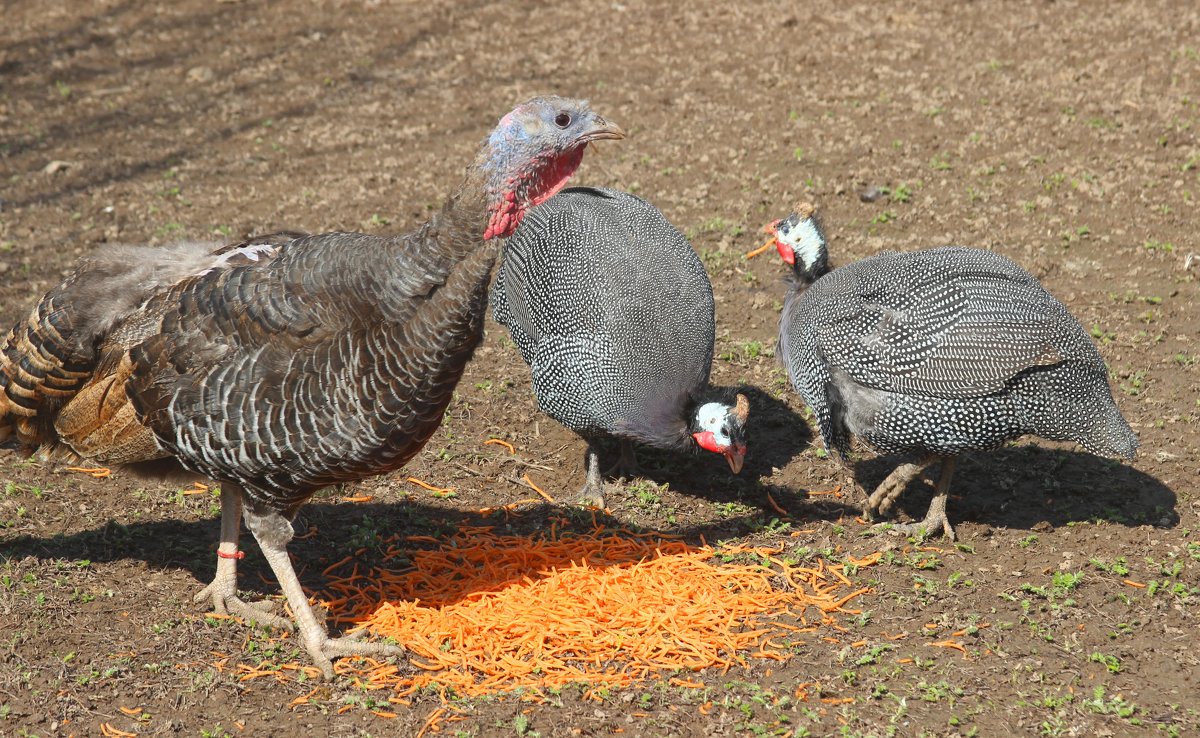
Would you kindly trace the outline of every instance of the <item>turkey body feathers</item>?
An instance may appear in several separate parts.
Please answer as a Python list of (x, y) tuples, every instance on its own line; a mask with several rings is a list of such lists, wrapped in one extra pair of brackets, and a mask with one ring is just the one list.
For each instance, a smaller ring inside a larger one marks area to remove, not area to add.
[(487, 281), (498, 247), (490, 243), (457, 264), (413, 258), (430, 252), (411, 240), (336, 233), (302, 238), (281, 249), (275, 258), (225, 271), (213, 271), (177, 285), (163, 299), (172, 306), (163, 313), (160, 332), (132, 350), (134, 369), (127, 389), (137, 411), (167, 449), (193, 470), (242, 484), (248, 496), (288, 516), (319, 487), (398, 469), (418, 452), (436, 428), (458, 380), (479, 339)]
[(701, 262), (685, 238), (653, 206), (632, 195), (603, 188), (569, 188), (531, 210), (506, 247), (492, 297), (493, 317), (507, 327), (530, 369), (540, 409), (564, 425), (583, 434), (611, 433), (665, 448), (691, 448), (686, 412), (693, 396), (708, 384), (715, 333), (713, 290)]
[(804, 290), (791, 290), (782, 315), (779, 349), (795, 385), (815, 412), (823, 439), (845, 456), (852, 434), (884, 452), (919, 450), (950, 456), (965, 450), (992, 448), (1027, 432), (1055, 440), (1075, 440), (1096, 453), (1131, 457), (1137, 441), (1112, 402), (1103, 362), (1090, 338), (1062, 304), (1014, 262), (991, 252), (955, 246), (905, 254), (883, 253), (834, 270)]

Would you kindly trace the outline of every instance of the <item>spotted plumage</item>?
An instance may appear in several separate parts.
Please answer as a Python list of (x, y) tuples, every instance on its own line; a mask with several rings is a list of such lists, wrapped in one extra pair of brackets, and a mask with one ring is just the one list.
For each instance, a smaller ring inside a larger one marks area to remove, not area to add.
[[(687, 451), (700, 447), (725, 454), (736, 472), (744, 454), (744, 425), (748, 406), (735, 392), (708, 387), (715, 333), (713, 289), (702, 264), (684, 236), (653, 206), (634, 195), (601, 188), (570, 188), (531, 210), (508, 243), (492, 295), (493, 316), (507, 328), (531, 371), (534, 392), (541, 410), (589, 440), (587, 501), (603, 503), (594, 439), (608, 435), (667, 449)], [(631, 449), (624, 443), (623, 462), (631, 463)]]
[[(1086, 331), (1039, 282), (1009, 259), (986, 250), (946, 247), (910, 253), (885, 252), (829, 272), (824, 235), (809, 205), (778, 224), (775, 236), (782, 257), (793, 265), (794, 277), (781, 317), (778, 353), (799, 393), (814, 412), (824, 443), (845, 458), (853, 436), (880, 452), (917, 452), (931, 460), (950, 459), (963, 451), (991, 449), (1025, 434), (1075, 442), (1100, 455), (1132, 457), (1139, 443), (1113, 402), (1104, 362)], [(890, 478), (868, 499), (868, 513), (888, 508), (915, 472), (906, 468), (900, 477)], [(924, 527), (938, 523), (949, 536), (953, 531), (934, 505)], [(951, 463), (944, 464), (939, 496), (948, 488)]]
[(216, 578), (196, 599), (211, 601), (216, 611), (289, 628), (292, 623), (239, 600), (235, 586), (239, 516), (243, 516), (280, 582), (310, 655), (329, 677), (332, 658), (353, 653), (392, 653), (393, 647), (329, 637), (313, 615), (286, 552), (296, 510), (319, 488), (398, 469), (419, 451), (436, 428), (481, 334), (489, 279), (502, 238), (510, 235), (527, 209), (565, 186), (591, 140), (624, 136), (580, 100), (537, 97), (510, 112), (484, 144), (458, 190), (430, 220), (408, 235), (389, 237), (350, 233), (276, 234), (232, 246), (191, 242), (163, 248), (118, 247), (83, 260), (71, 278), (45, 296), (0, 349), (0, 434), (50, 455), (73, 455), (101, 463), (126, 464), (166, 457), (221, 482), (222, 521)]

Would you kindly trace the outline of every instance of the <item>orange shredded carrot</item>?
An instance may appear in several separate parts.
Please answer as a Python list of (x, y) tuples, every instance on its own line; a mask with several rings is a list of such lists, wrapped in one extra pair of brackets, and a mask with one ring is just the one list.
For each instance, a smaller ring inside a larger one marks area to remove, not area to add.
[(354, 704), (345, 704), (338, 708), (335, 714), (342, 714), (354, 708)]
[(441, 488), (434, 486), (414, 477), (408, 477), (406, 481), (423, 488), (436, 494), (446, 494), (453, 491), (453, 488)]
[(968, 657), (966, 648), (957, 642), (949, 640), (927, 643), (927, 646), (953, 649), (961, 652), (966, 657)]
[(344, 502), (353, 503), (363, 503), (372, 501), (375, 497), (372, 495), (358, 495), (356, 496), (344, 496), (340, 499)]
[(549, 503), (554, 504), (555, 502), (554, 498), (537, 486), (530, 478), (528, 474), (522, 475), (522, 480), (527, 484), (539, 495)]
[(704, 683), (692, 680), (686, 680), (678, 678), (673, 678), (669, 680), (670, 685), (693, 689), (700, 689), (704, 687)]
[(838, 486), (831, 490), (819, 491), (808, 491), (808, 497), (823, 496), (836, 496), (840, 495), (841, 486)]
[(830, 697), (820, 699), (822, 703), (834, 705), (839, 704), (849, 704), (855, 702), (857, 698), (851, 697), (836, 698)]
[(492, 438), (484, 441), (484, 445), (497, 445), (505, 447), (511, 455), (517, 453), (512, 443), (496, 438)]
[(423, 725), (414, 738), (423, 738), (431, 729), (437, 731), (436, 727), (441, 717), (445, 714), (446, 710), (443, 706), (434, 710), (427, 718)]
[(100, 725), (101, 734), (109, 738), (135, 738), (137, 734), (132, 732), (128, 732), (120, 730), (112, 726), (109, 723), (105, 722)]
[(1129, 586), (1137, 588), (1146, 588), (1147, 584), (1128, 579), (1124, 579), (1123, 583)]
[(76, 467), (66, 467), (66, 471), (88, 474), (94, 478), (99, 479), (107, 478), (111, 476), (111, 470), (105, 467)]
[(906, 664), (913, 663), (915, 659), (907, 657), (903, 657), (896, 660), (896, 662), (902, 664)]
[(850, 643), (851, 647), (858, 648), (867, 645), (868, 641), (866, 640), (861, 640)]
[(377, 710), (372, 710), (371, 713), (381, 718), (390, 719), (394, 719), (398, 717), (397, 713), (389, 711)]
[(875, 552), (863, 558), (859, 558), (849, 555), (845, 557), (846, 562), (857, 567), (868, 567), (876, 564), (881, 560), (882, 552)]
[(769, 506), (776, 512), (786, 517), (790, 514), (779, 505), (768, 490), (766, 495)]
[(713, 706), (713, 701), (708, 701), (698, 706), (698, 712), (702, 715), (708, 715), (711, 710)]
[(143, 712), (143, 708), (134, 708), (118, 707), (119, 711), (129, 716), (137, 716)]
[(768, 241), (762, 245), (745, 254), (745, 259), (752, 259), (764, 253), (775, 246), (776, 242), (776, 238), (773, 234)]
[(296, 698), (289, 702), (289, 710), (294, 710), (299, 706), (308, 702), (313, 695), (318, 691), (319, 688), (313, 690), (302, 696)]
[[(784, 547), (697, 547), (675, 536), (611, 529), (597, 523), (587, 532), (575, 532), (556, 519), (553, 528), (534, 536), (502, 535), (490, 527), (465, 527), (445, 538), (395, 535), (384, 541), (384, 563), (365, 571), (347, 557), (325, 569), (326, 587), (316, 595), (333, 623), (405, 644), (412, 669), (401, 670), (383, 660), (365, 658), (339, 661), (338, 673), (352, 678), (360, 689), (390, 690), (392, 700), (404, 705), (417, 690), (431, 689), (442, 695), (443, 707), (449, 707), (447, 693), (468, 698), (522, 690), (524, 701), (545, 702), (548, 692), (575, 683), (588, 685), (583, 698), (601, 700), (600, 688), (615, 688), (663, 678), (684, 688), (705, 688), (703, 681), (671, 676), (708, 668), (724, 669), (748, 665), (750, 659), (787, 660), (797, 639), (827, 637), (850, 630), (837, 623), (844, 604), (868, 589), (850, 590), (849, 581), (821, 559), (802, 568), (776, 556)], [(298, 664), (238, 665), (238, 680), (294, 680), (302, 673)], [(725, 553), (746, 552), (759, 557), (752, 565), (725, 561)], [(429, 716), (420, 734), (437, 732), (446, 712)], [(805, 619), (812, 606), (825, 613), (818, 624)]]

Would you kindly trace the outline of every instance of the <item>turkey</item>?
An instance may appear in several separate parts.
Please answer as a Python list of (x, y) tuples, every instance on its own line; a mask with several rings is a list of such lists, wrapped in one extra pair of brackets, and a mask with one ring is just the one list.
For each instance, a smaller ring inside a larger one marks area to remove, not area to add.
[(683, 235), (652, 205), (633, 195), (604, 188), (568, 188), (530, 211), (507, 244), (491, 297), (494, 320), (506, 327), (531, 370), (533, 389), (541, 410), (581, 436), (587, 444), (582, 502), (605, 507), (596, 440), (609, 435), (621, 439), (621, 473), (633, 473), (633, 441), (668, 450), (690, 451), (699, 448), (724, 455), (734, 474), (741, 470), (746, 451), (745, 428), (749, 410), (747, 398), (733, 390), (708, 386), (715, 333), (713, 289), (701, 262)]
[(935, 495), (923, 522), (894, 527), (904, 533), (942, 531), (951, 541), (956, 537), (944, 510), (957, 455), (965, 451), (992, 449), (1025, 434), (1079, 443), (1093, 453), (1132, 458), (1139, 442), (1114, 403), (1103, 361), (1088, 334), (1061, 303), (1011, 260), (989, 251), (958, 247), (945, 247), (911, 253), (887, 252), (829, 271), (826, 241), (811, 204), (800, 204), (789, 217), (770, 226), (780, 256), (793, 267), (793, 280), (782, 311), (778, 351), (795, 387), (814, 413), (824, 444), (846, 460), (852, 435), (881, 453), (916, 452), (922, 460), (897, 467), (868, 498), (864, 509), (868, 516), (887, 512), (908, 484), (933, 462), (942, 462)]
[(393, 646), (329, 637), (307, 602), (286, 551), (295, 514), (317, 489), (399, 469), (420, 450), (440, 423), (456, 384), (481, 337), (488, 283), (501, 241), (518, 226), (526, 209), (556, 193), (574, 173), (589, 141), (623, 138), (623, 132), (577, 100), (549, 97), (530, 100), (505, 115), (483, 145), (459, 188), (430, 220), (408, 235), (388, 237), (353, 233), (277, 234), (230, 246), (191, 242), (164, 247), (109, 247), (81, 261), (72, 276), (48, 293), (10, 333), (0, 355), (0, 434), (51, 457), (81, 458), (104, 464), (125, 464), (168, 457), (221, 483), (222, 516), (216, 575), (197, 597), (219, 612), (290, 629), (293, 622), (239, 599), (235, 585), (240, 515), (258, 542), (292, 610), (305, 648), (326, 677), (333, 676), (331, 659), (351, 654), (400, 652)]

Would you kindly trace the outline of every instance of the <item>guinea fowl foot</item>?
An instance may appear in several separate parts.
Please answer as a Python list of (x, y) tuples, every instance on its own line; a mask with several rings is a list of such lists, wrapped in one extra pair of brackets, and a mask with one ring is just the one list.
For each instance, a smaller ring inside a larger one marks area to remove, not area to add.
[(620, 439), (620, 458), (607, 470), (606, 474), (611, 477), (626, 478), (634, 478), (640, 474), (640, 470), (632, 442), (626, 439)]
[(912, 481), (919, 476), (935, 457), (930, 456), (917, 463), (905, 463), (900, 465), (889, 474), (876, 488), (873, 493), (869, 496), (863, 509), (864, 515), (868, 520), (877, 520), (879, 515), (886, 515), (896, 501)]
[(603, 484), (599, 468), (599, 458), (598, 454), (589, 441), (585, 456), (586, 480), (576, 500), (577, 504), (587, 507), (594, 507), (605, 510), (606, 505), (604, 497)]
[(593, 507), (601, 509), (605, 509), (606, 503), (604, 498), (603, 487), (601, 483), (593, 484), (589, 481), (581, 489), (575, 501), (577, 505), (585, 507)]
[[(919, 522), (900, 524), (890, 524), (889, 531), (897, 535), (925, 537), (935, 534), (939, 529), (949, 542), (957, 540), (956, 533), (949, 522), (945, 511), (946, 497), (939, 495), (932, 502), (925, 518)], [(881, 524), (885, 526), (889, 524)]]
[(924, 520), (916, 523), (900, 524), (891, 525), (890, 531), (897, 534), (924, 536), (931, 535), (940, 528), (944, 536), (951, 541), (956, 541), (956, 534), (949, 522), (946, 513), (946, 506), (950, 484), (956, 465), (956, 457), (943, 457), (941, 461), (941, 469), (935, 495), (931, 502)]

